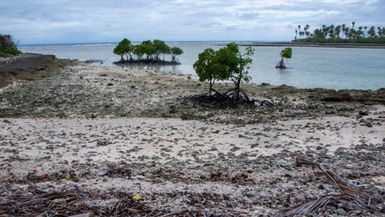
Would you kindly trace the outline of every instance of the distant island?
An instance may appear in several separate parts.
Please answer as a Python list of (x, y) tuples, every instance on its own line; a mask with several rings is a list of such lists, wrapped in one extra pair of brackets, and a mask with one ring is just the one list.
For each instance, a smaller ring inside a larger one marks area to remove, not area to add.
[(360, 26), (356, 27), (356, 23), (352, 22), (351, 26), (345, 24), (339, 25), (324, 25), (323, 24), (321, 28), (317, 28), (310, 32), (310, 25), (306, 25), (304, 26), (298, 25), (295, 31), (295, 39), (291, 42), (298, 43), (317, 43), (352, 44), (362, 44), (385, 45), (385, 27), (365, 26)]
[[(137, 63), (146, 64), (153, 64), (174, 65), (181, 64), (176, 57), (183, 54), (183, 50), (178, 47), (171, 47), (167, 45), (164, 41), (160, 40), (156, 40), (150, 41), (152, 40), (143, 41), (142, 43), (135, 45), (129, 40), (125, 38), (114, 48), (113, 53), (120, 56), (120, 60), (114, 63), (119, 65), (122, 64), (139, 64)], [(168, 55), (171, 55), (171, 60), (167, 60), (164, 58)]]
[(9, 57), (16, 56), (21, 54), (21, 51), (17, 49), (16, 45), (10, 35), (6, 35), (0, 34), (0, 57)]

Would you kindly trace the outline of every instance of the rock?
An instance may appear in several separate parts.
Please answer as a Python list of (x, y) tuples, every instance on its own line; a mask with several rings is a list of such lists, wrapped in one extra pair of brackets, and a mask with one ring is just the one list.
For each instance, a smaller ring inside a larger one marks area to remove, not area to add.
[(360, 110), (359, 115), (363, 116), (367, 116), (368, 114), (368, 112), (366, 111), (361, 111)]
[(260, 145), (257, 143), (253, 144), (252, 143), (251, 148), (256, 148)]
[(108, 174), (108, 171), (106, 170), (100, 170), (97, 174), (97, 176), (104, 176)]
[(2, 121), (5, 123), (10, 124), (11, 124), (11, 121), (10, 121), (6, 119)]
[(108, 83), (107, 86), (114, 86), (114, 84), (112, 83)]
[(141, 175), (137, 175), (131, 178), (139, 180), (144, 180), (145, 178), (145, 176)]
[(374, 126), (369, 122), (368, 123), (367, 121), (366, 126), (371, 128), (372, 127)]
[(55, 149), (54, 148), (54, 145), (50, 145), (52, 144), (48, 145), (47, 144), (46, 149), (51, 150)]
[(109, 145), (109, 142), (106, 140), (98, 140), (96, 146), (97, 144), (97, 147), (105, 146)]
[(362, 185), (362, 182), (358, 180), (348, 180), (348, 184), (352, 186), (357, 186)]

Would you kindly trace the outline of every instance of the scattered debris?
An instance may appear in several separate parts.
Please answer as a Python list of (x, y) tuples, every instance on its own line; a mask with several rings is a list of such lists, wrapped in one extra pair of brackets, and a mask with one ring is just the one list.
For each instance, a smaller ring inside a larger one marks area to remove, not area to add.
[(324, 167), (317, 163), (307, 160), (302, 157), (298, 157), (296, 160), (296, 166), (312, 166), (318, 168), (338, 190), (338, 193), (329, 194), (322, 196), (319, 198), (305, 203), (296, 207), (283, 212), (276, 216), (288, 217), (298, 215), (308, 215), (320, 210), (324, 208), (329, 205), (334, 205), (337, 203), (346, 203), (342, 206), (351, 209), (361, 209), (371, 211), (375, 213), (385, 213), (385, 195), (376, 193), (378, 192), (368, 192), (364, 189), (348, 183), (344, 181), (331, 171), (325, 169)]

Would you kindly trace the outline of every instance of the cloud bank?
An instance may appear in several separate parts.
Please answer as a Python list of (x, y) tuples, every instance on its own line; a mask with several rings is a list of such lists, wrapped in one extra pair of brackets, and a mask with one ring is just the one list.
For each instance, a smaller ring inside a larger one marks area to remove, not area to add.
[(225, 40), (280, 41), (291, 40), (294, 35), (294, 27), (300, 24), (309, 24), (317, 27), (324, 24), (350, 23), (355, 20), (358, 25), (385, 25), (384, 21), (385, 1), (379, 0), (269, 0), (207, 0), (203, 1), (195, 0), (92, 0), (1, 0), (0, 5), (0, 33), (10, 33), (23, 44), (46, 43), (106, 42), (118, 41), (123, 37), (127, 37), (133, 40), (143, 40), (153, 38), (172, 41)]

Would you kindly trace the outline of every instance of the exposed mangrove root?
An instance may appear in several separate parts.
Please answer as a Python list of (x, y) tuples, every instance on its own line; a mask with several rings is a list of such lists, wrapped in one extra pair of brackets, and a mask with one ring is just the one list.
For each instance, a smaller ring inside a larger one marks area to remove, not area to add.
[(286, 69), (287, 68), (284, 62), (284, 61), (283, 57), (278, 63), (276, 66), (276, 68), (281, 69)]
[(131, 60), (121, 60), (117, 62), (114, 62), (115, 65), (123, 66), (126, 65), (145, 64), (158, 65), (180, 65), (180, 62), (176, 61), (177, 60), (171, 61), (167, 61), (159, 59), (144, 59), (136, 60), (138, 59), (133, 59)]
[(218, 109), (225, 108), (230, 108), (245, 107), (254, 108), (257, 106), (274, 106), (274, 104), (267, 100), (257, 100), (249, 98), (245, 91), (240, 90), (238, 99), (234, 95), (234, 89), (230, 90), (223, 94), (213, 89), (212, 92), (207, 93), (198, 95), (191, 96), (184, 99), (186, 101), (192, 102), (196, 107), (197, 105), (210, 107)]
[(303, 204), (282, 212), (277, 215), (277, 217), (287, 217), (299, 215), (308, 215), (315, 212), (325, 208), (326, 206), (331, 205), (338, 203), (344, 203), (341, 207), (349, 206), (349, 209), (362, 209), (370, 211), (376, 213), (385, 213), (385, 197), (376, 193), (370, 193), (366, 191), (362, 188), (350, 185), (335, 174), (331, 171), (327, 170), (321, 165), (311, 161), (307, 160), (302, 157), (296, 158), (296, 166), (312, 166), (318, 168), (329, 180), (338, 190), (338, 193), (321, 196), (320, 198), (307, 202)]

